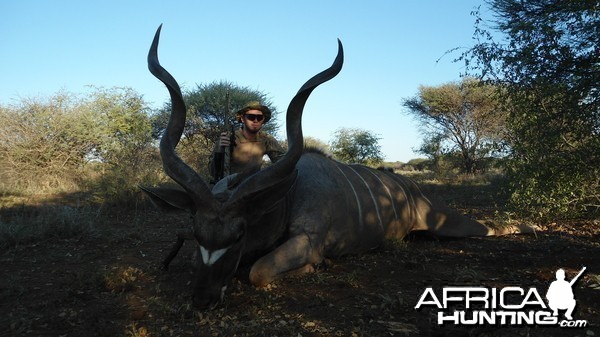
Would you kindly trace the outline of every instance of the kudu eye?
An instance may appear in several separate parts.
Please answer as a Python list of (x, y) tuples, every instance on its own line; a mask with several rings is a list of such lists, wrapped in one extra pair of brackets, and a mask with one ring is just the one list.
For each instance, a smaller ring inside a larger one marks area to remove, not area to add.
[(236, 242), (240, 241), (244, 236), (246, 232), (246, 224), (245, 220), (241, 219), (240, 219), (235, 223), (234, 227), (233, 227), (236, 233)]
[(226, 225), (228, 229), (229, 235), (229, 242), (232, 244), (238, 244), (244, 237), (246, 233), (246, 221), (241, 218), (234, 218), (227, 221)]
[(235, 238), (235, 243), (239, 243), (245, 235), (246, 233), (244, 229), (241, 229), (238, 233), (236, 239)]

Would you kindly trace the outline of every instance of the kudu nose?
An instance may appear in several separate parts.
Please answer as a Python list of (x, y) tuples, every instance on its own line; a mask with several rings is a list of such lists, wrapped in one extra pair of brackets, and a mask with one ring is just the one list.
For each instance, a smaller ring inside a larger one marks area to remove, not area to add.
[(211, 310), (215, 308), (219, 303), (221, 298), (217, 298), (201, 296), (193, 295), (192, 298), (192, 302), (194, 306), (195, 307), (200, 310)]
[(224, 295), (226, 288), (228, 287), (224, 286), (220, 289), (216, 288), (211, 292), (202, 292), (193, 294), (192, 298), (192, 302), (194, 306), (198, 309), (203, 310), (212, 310), (216, 308), (219, 304), (223, 302)]

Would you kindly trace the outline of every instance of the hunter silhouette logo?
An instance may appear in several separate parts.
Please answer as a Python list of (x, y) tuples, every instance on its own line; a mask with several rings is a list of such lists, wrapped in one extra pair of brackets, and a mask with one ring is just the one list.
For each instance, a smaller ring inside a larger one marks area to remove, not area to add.
[[(567, 327), (587, 327), (587, 320), (573, 320), (572, 314), (576, 304), (572, 287), (587, 268), (583, 267), (579, 273), (570, 281), (565, 280), (565, 269), (558, 269), (555, 274), (557, 279), (550, 284), (546, 293), (547, 303), (535, 287), (526, 288), (517, 286), (509, 286), (501, 288), (492, 288), (481, 286), (446, 286), (436, 292), (432, 287), (425, 288), (414, 309), (418, 309), (425, 307), (437, 308), (437, 321), (439, 325), (451, 324), (458, 325), (539, 325)], [(565, 310), (564, 316), (567, 320), (559, 320), (559, 310)]]
[(565, 317), (569, 320), (573, 319), (571, 316), (576, 304), (572, 288), (573, 285), (583, 273), (587, 269), (584, 266), (581, 271), (568, 283), (565, 279), (565, 271), (559, 268), (556, 272), (556, 281), (553, 281), (549, 287), (546, 296), (549, 306), (553, 311), (553, 316), (558, 316), (558, 310), (566, 310)]

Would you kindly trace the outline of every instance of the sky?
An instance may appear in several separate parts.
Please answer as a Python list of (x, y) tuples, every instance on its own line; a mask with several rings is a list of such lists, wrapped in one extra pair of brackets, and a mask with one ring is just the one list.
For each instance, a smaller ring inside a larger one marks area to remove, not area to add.
[[(459, 53), (472, 45), (475, 19), (470, 13), (478, 6), (485, 8), (482, 0), (381, 0), (359, 1), (352, 0), (254, 1), (207, 1), (109, 0), (105, 1), (37, 0), (1, 0), (0, 5), (0, 105), (17, 104), (21, 99), (51, 96), (61, 91), (87, 93), (91, 87), (129, 87), (140, 93), (153, 108), (160, 108), (169, 98), (167, 90), (147, 69), (146, 56), (156, 29), (163, 24), (158, 53), (161, 64), (170, 72), (184, 89), (223, 80), (266, 93), (278, 111), (286, 111), (289, 102), (306, 80), (331, 65), (336, 55), (338, 38), (343, 42), (345, 57), (343, 69), (337, 77), (317, 88), (307, 102), (303, 117), (304, 134), (328, 143), (339, 128), (358, 128), (377, 134), (386, 162), (406, 161), (422, 156), (414, 152), (423, 140), (418, 124), (402, 105), (403, 100), (417, 95), (419, 85), (434, 86), (459, 80), (465, 65), (453, 61)], [(285, 139), (284, 125), (276, 137)], [(447, 56), (446, 52), (455, 48), (459, 50)]]

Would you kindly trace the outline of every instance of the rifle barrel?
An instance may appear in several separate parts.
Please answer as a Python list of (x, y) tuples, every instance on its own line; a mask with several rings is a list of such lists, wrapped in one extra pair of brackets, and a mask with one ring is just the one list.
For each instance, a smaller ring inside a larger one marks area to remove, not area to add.
[(586, 269), (586, 267), (583, 267), (579, 273), (569, 282), (571, 286), (572, 285), (577, 281), (577, 280), (583, 273)]

